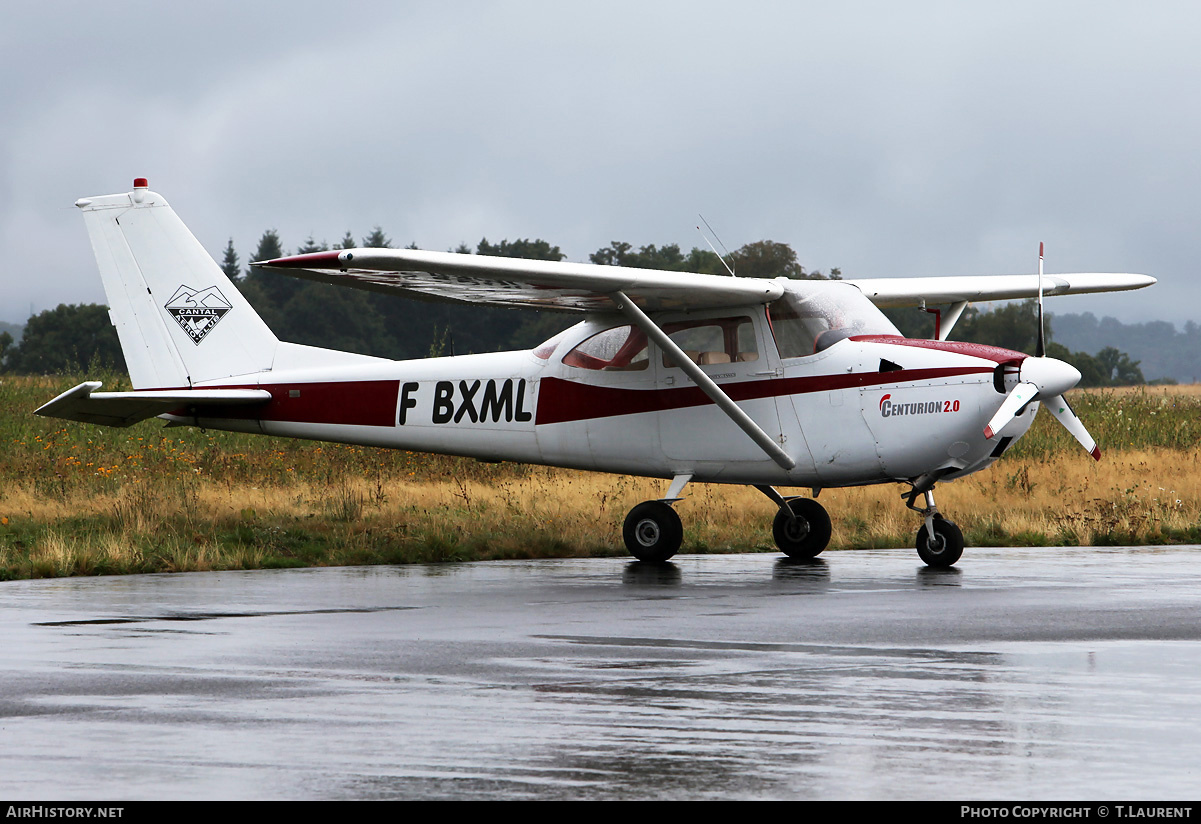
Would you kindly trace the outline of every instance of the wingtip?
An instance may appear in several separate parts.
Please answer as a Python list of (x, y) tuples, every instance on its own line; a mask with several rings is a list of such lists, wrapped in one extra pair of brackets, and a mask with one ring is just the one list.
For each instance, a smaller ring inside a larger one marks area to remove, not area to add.
[(1098, 446), (1094, 445), (1094, 446), (1090, 453), (1094, 459), (1094, 460), (1099, 461), (1101, 460), (1101, 451)]

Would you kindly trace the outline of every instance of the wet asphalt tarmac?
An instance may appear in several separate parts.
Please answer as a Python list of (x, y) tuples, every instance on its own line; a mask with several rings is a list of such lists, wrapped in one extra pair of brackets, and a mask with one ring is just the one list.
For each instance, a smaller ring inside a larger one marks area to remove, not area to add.
[(279, 799), (1194, 799), (1201, 787), (1201, 548), (970, 549), (954, 571), (927, 571), (910, 550), (829, 553), (816, 563), (796, 564), (772, 555), (684, 556), (667, 568), (647, 568), (619, 559), (164, 575), (0, 583), (0, 797), (70, 800)]

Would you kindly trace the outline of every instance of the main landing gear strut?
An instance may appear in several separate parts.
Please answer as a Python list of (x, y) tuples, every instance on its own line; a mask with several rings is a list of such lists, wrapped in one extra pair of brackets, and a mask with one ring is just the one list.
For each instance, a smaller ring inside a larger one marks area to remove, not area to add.
[[(642, 502), (634, 507), (626, 517), (623, 527), (623, 538), (630, 553), (641, 562), (662, 563), (674, 556), (682, 544), (682, 523), (673, 506), (691, 475), (675, 477), (665, 499)], [(755, 485), (779, 507), (773, 523), (773, 536), (779, 549), (791, 558), (813, 559), (825, 549), (831, 539), (832, 527), (828, 513), (816, 500), (796, 497), (784, 498), (771, 486)]]

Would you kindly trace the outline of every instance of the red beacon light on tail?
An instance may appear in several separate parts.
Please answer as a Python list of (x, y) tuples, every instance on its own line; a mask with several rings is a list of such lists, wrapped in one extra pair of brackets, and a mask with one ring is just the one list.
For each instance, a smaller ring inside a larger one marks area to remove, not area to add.
[(134, 180), (132, 197), (135, 203), (139, 203), (143, 202), (145, 195), (148, 190), (148, 179), (139, 177)]

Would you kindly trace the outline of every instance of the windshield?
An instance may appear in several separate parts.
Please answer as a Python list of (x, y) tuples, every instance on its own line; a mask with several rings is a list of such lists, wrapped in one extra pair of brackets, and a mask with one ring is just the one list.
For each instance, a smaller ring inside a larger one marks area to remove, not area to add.
[(901, 335), (895, 326), (853, 285), (832, 281), (806, 281), (784, 281), (785, 294), (768, 306), (768, 318), (781, 358), (805, 357), (821, 351), (839, 341), (855, 335)]

